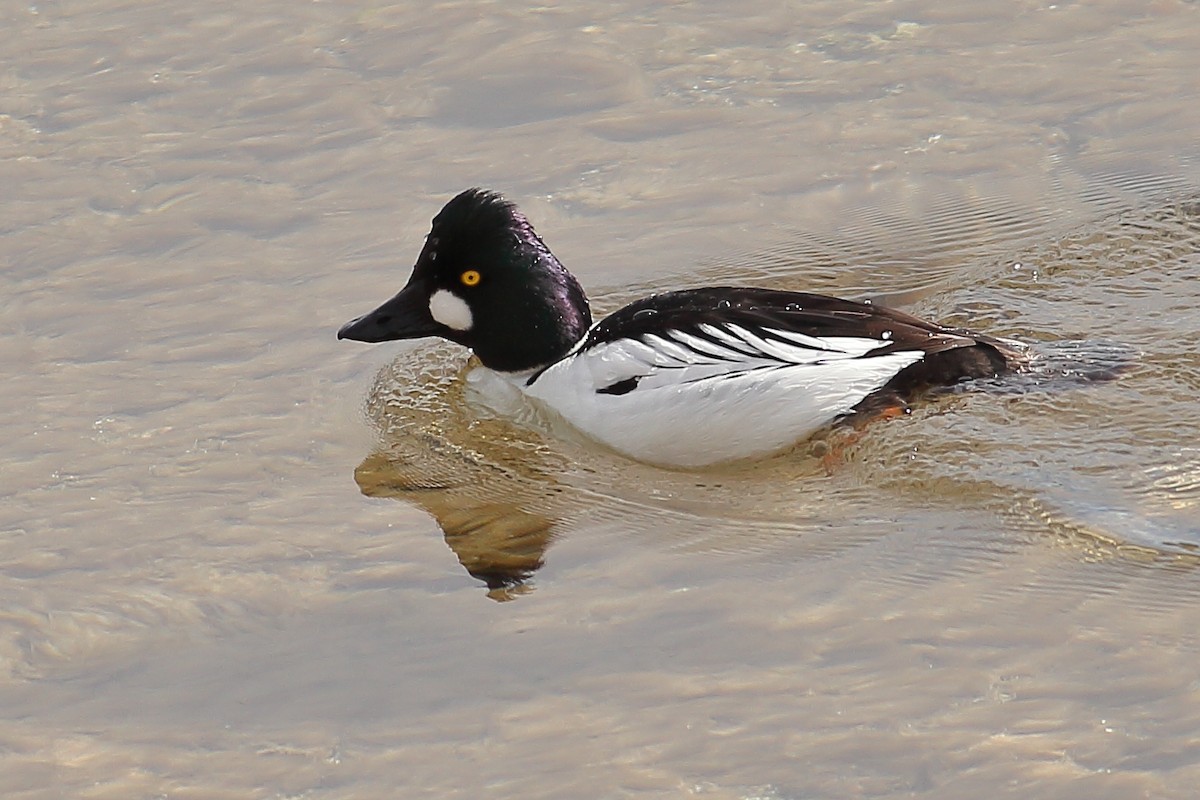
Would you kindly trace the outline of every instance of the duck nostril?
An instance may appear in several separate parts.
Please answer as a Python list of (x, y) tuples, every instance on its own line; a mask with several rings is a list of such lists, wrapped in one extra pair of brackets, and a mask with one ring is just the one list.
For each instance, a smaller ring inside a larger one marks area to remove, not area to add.
[(376, 323), (379, 325), (387, 325), (392, 319), (391, 315), (382, 315), (376, 318)]

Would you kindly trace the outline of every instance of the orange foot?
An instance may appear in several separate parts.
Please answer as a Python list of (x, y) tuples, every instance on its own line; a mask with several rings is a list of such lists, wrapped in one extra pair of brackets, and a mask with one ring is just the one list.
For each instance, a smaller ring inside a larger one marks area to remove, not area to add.
[(864, 430), (869, 423), (879, 419), (890, 420), (910, 414), (912, 410), (906, 405), (899, 404), (886, 406), (864, 415), (855, 415), (851, 420), (852, 430), (835, 437), (833, 441), (818, 442), (814, 448), (814, 455), (819, 455), (823, 467), (828, 475), (832, 475), (836, 469), (844, 464), (846, 451), (855, 445), (862, 438)]
[[(893, 419), (911, 414), (911, 409), (905, 405), (897, 405), (883, 408), (876, 413), (873, 418)], [(860, 421), (859, 425), (864, 427), (871, 418)]]

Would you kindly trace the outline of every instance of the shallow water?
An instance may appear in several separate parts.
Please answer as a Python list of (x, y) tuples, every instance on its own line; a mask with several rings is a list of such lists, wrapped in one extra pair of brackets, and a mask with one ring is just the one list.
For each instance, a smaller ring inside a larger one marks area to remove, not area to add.
[[(0, 516), (0, 793), (7, 797), (688, 797), (1191, 797), (1200, 779), (1200, 570), (1200, 357), (1200, 180), (1197, 157), (1200, 10), (1192, 3), (769, 4), (521, 8), (483, 3), (425, 6), (264, 2), (243, 8), (106, 1), (5, 6), (0, 124), (0, 253), (3, 453)], [(1033, 375), (936, 400), (852, 438), (830, 433), (776, 458), (693, 473), (655, 469), (482, 414), (463, 397), (463, 351), (441, 343), (363, 347), (332, 339), (337, 326), (397, 290), (440, 203), (468, 185), (497, 187), (519, 203), (604, 311), (653, 287), (742, 282), (877, 298), (926, 316), (1032, 342), (1042, 357)], [(1119, 365), (1115, 380), (1086, 380)]]

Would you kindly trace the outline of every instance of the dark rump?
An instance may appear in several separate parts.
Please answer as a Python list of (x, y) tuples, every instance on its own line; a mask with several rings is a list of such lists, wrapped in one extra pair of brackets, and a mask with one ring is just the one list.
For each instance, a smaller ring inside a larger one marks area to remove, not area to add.
[(951, 387), (969, 380), (993, 378), (1018, 370), (1028, 361), (1027, 356), (1014, 344), (959, 329), (955, 333), (975, 339), (976, 343), (928, 354), (923, 359), (902, 369), (885, 385), (861, 401), (847, 418), (851, 421), (871, 416), (886, 409), (905, 406), (922, 393)]

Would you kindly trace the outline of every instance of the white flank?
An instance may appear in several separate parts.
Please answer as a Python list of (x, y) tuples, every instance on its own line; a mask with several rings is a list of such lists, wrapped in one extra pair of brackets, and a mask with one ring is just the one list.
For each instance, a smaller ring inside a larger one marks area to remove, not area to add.
[[(863, 355), (890, 342), (866, 337), (822, 338), (785, 331), (768, 331), (768, 339), (736, 326), (720, 329), (704, 326), (703, 331), (718, 342), (673, 330), (668, 337), (649, 335), (642, 341), (623, 338), (568, 357), (546, 369), (524, 392), (589, 436), (629, 456), (657, 464), (696, 466), (775, 452), (799, 440), (847, 412), (901, 370), (925, 356), (919, 349), (872, 356)], [(636, 387), (620, 395), (597, 392), (627, 379), (636, 379)]]
[(439, 289), (432, 294), (429, 301), (429, 308), (432, 318), (439, 323), (457, 331), (467, 331), (473, 326), (473, 320), (471, 310), (465, 301), (453, 293), (447, 290)]

